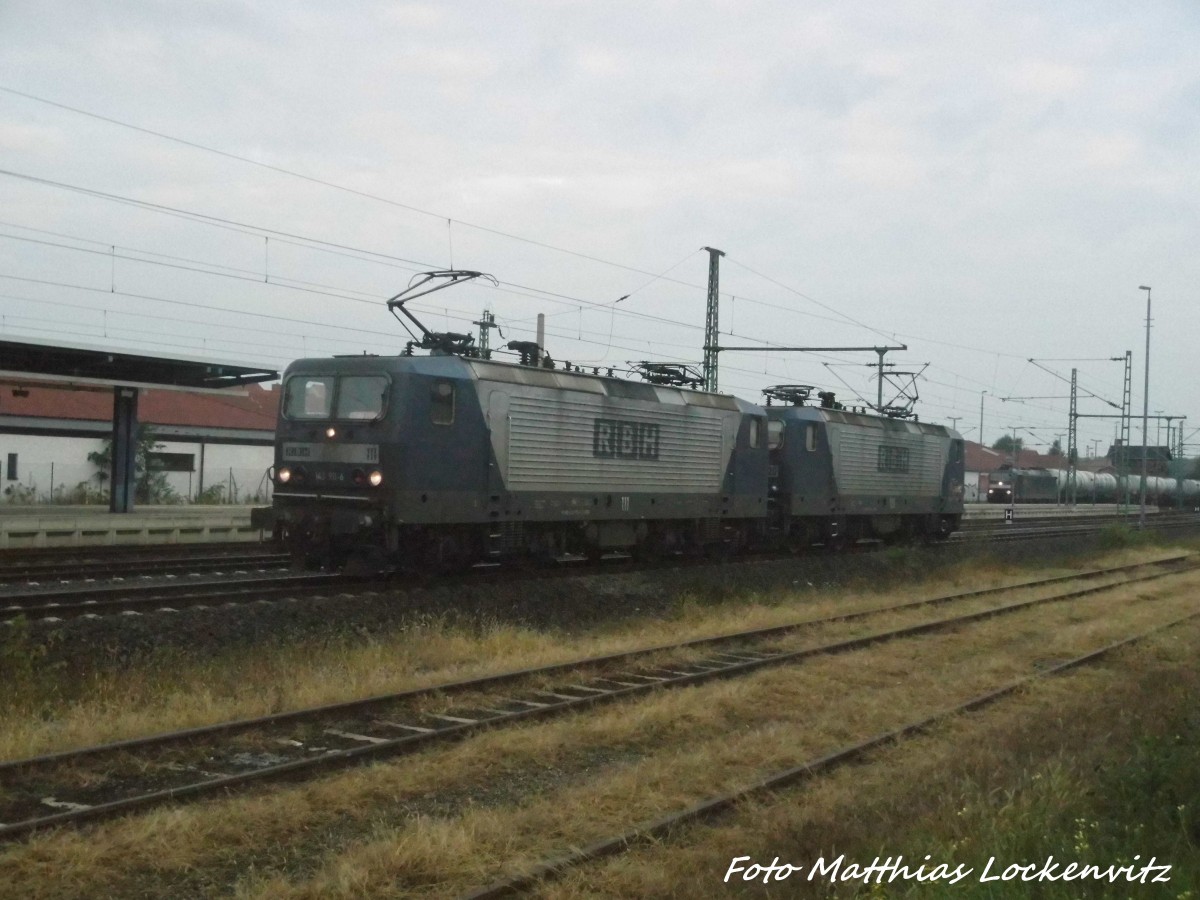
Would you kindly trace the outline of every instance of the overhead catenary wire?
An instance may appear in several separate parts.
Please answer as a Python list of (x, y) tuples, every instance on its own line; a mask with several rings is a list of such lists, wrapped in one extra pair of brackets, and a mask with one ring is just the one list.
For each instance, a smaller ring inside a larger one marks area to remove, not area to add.
[[(297, 246), (318, 248), (366, 261), (379, 261), (385, 264), (408, 264), (399, 266), (412, 273), (411, 265), (428, 267), (432, 265), (393, 255), (264, 227), (135, 199), (7, 170), (0, 170), (0, 175), (6, 175), (115, 202), (127, 204), (152, 211), (177, 216), (203, 224), (213, 224), (240, 233), (259, 236), (268, 234), (301, 242)], [(524, 285), (502, 281), (499, 286), (489, 288), (527, 297), (536, 296), (548, 302), (558, 302), (567, 305), (584, 304), (594, 307), (608, 307), (611, 302), (598, 302)], [(632, 310), (622, 310), (619, 314), (698, 331), (702, 326)], [(742, 295), (745, 302), (787, 311), (798, 315), (830, 321), (847, 321), (865, 327), (844, 315), (837, 319), (812, 314)], [(699, 286), (667, 277), (661, 273), (653, 273), (632, 269), (652, 276), (652, 281), (661, 279), (695, 288)], [(799, 295), (803, 295), (779, 281), (749, 270), (755, 274), (781, 285)]]
[[(350, 257), (371, 261), (379, 260), (410, 265), (400, 266), (410, 273), (438, 268), (434, 263), (424, 262), (292, 233), (166, 206), (42, 178), (0, 169), (0, 175), (14, 177), (61, 189), (78, 192), (110, 201), (127, 204), (170, 215), (175, 215), (204, 224), (212, 224), (256, 237), (266, 234), (285, 237), (304, 242), (301, 246), (320, 245), (330, 252), (363, 254)], [(549, 302), (556, 302), (571, 305), (581, 304), (597, 308), (608, 308), (610, 301), (595, 301), (501, 279), (498, 286), (487, 286), (491, 289), (527, 297), (534, 295)], [(616, 314), (696, 330), (703, 330), (703, 326), (688, 323), (631, 309), (623, 310)], [(87, 248), (64, 248), (85, 251)], [(8, 236), (16, 240), (20, 236)]]
[[(58, 102), (37, 95), (0, 85), (0, 90), (32, 101), (49, 105), (76, 114), (93, 118), (119, 127), (132, 129), (157, 138), (177, 142), (205, 152), (217, 154), (224, 157), (305, 180), (331, 188), (385, 203), (423, 215), (446, 219), (448, 228), (448, 239), (452, 242), (453, 223), (511, 239), (521, 241), (553, 251), (565, 253), (609, 266), (658, 278), (650, 270), (562, 247), (516, 234), (450, 217), (410, 204), (310, 176), (303, 173), (266, 163), (162, 132)], [(834, 308), (811, 297), (734, 260), (748, 271), (828, 310)], [(900, 335), (925, 342), (968, 350), (976, 349), (960, 342), (942, 341), (924, 336), (911, 335), (900, 332), (890, 332), (894, 335)], [(778, 309), (797, 315), (812, 315), (803, 311), (745, 296), (739, 292), (739, 296), (746, 302)], [(869, 329), (878, 334), (886, 334), (836, 310), (841, 320)], [(572, 298), (561, 301), (568, 304), (590, 303), (594, 306), (605, 306), (614, 301), (587, 301), (580, 298)], [(530, 296), (519, 292), (523, 290), (541, 294), (539, 289), (521, 285), (510, 285), (518, 296)], [(273, 282), (276, 276), (265, 263), (262, 281)], [(668, 278), (672, 283), (698, 289), (703, 286), (679, 279)], [(358, 248), (347, 248), (343, 252), (352, 258), (361, 258), (352, 255), (362, 252), (370, 255), (371, 251), (362, 251)], [(660, 318), (658, 320), (679, 327), (688, 327), (686, 323)], [(327, 249), (306, 243), (301, 245), (318, 252), (331, 252)], [(115, 294), (115, 268), (111, 273), (110, 292)], [(996, 353), (997, 362), (1001, 356), (1018, 358), (1017, 354)], [(114, 245), (111, 255), (114, 268), (116, 258)], [(956, 374), (951, 370), (940, 365), (936, 368)], [(143, 202), (137, 201), (133, 204), (147, 208)], [(411, 265), (429, 265), (411, 260)], [(365, 297), (359, 302), (373, 302), (369, 297)], [(997, 352), (989, 347), (988, 353)], [(268, 239), (264, 234), (264, 245)], [(92, 196), (100, 196), (93, 191)], [(380, 259), (381, 264), (389, 264)], [(378, 258), (386, 255), (376, 254)], [(699, 324), (693, 328), (699, 330)], [(211, 265), (218, 266), (222, 264), (216, 263)]]
[[(143, 300), (225, 313), (233, 312), (270, 321), (294, 323), (300, 320), (280, 315), (218, 308), (194, 302), (117, 290), (116, 295)], [(109, 289), (88, 285), (16, 276), (0, 273), (0, 278), (28, 283), (47, 285), (109, 295)], [(304, 322), (321, 328), (370, 335), (378, 341), (379, 331), (317, 322)], [(641, 354), (643, 348), (626, 345), (614, 345), (615, 349)], [(754, 374), (747, 370), (730, 366), (730, 371), (745, 374)], [(454, 315), (454, 321), (468, 322), (466, 317)], [(550, 336), (565, 337), (570, 335), (549, 331)], [(416, 307), (426, 312), (435, 312), (435, 308)], [(584, 343), (599, 343), (585, 338)], [(216, 344), (221, 339), (207, 339)], [(168, 344), (175, 347), (188, 346), (177, 344)], [(319, 336), (311, 335), (310, 339), (319, 339)], [(53, 329), (38, 329), (45, 332)]]
[(0, 85), (0, 91), (103, 122), (257, 167), (373, 201), (435, 219), (455, 222), (464, 227), (624, 270), (652, 276), (653, 272), (579, 251), (449, 216), (414, 205), (282, 167), (159, 131), (69, 105), (27, 92)]
[[(432, 218), (445, 220), (449, 223), (457, 222), (461, 226), (632, 272), (650, 276), (654, 281), (664, 277), (645, 269), (497, 229), (453, 217), (367, 191), (358, 189), (191, 140), (57, 101), (34, 93), (0, 85), (0, 91), (31, 101), (229, 159)], [(910, 338), (968, 350), (980, 350), (964, 344), (937, 340), (901, 332), (885, 332), (861, 322), (839, 310), (733, 259), (731, 261), (757, 276), (836, 314), (846, 321), (885, 336)], [(797, 310), (744, 296), (745, 301), (792, 312)], [(703, 288), (698, 283), (669, 279), (674, 283), (693, 288)], [(989, 348), (988, 352), (1013, 358), (1020, 358), (1018, 354), (1001, 353)]]
[[(399, 265), (409, 272), (439, 268), (435, 263), (417, 260), (303, 235), (107, 192), (1, 168), (0, 175), (150, 211), (220, 228), (255, 237), (270, 235), (278, 242), (284, 239), (300, 242), (297, 246), (317, 248), (363, 261)], [(498, 290), (532, 291), (540, 296), (573, 304), (582, 303), (590, 306), (607, 308), (611, 301), (592, 301), (501, 279)], [(834, 322), (846, 322), (848, 317), (830, 318), (763, 301), (741, 293), (744, 302), (785, 311), (808, 318)], [(637, 311), (622, 309), (619, 314), (701, 331), (704, 327)], [(672, 278), (663, 273), (656, 273), (634, 267), (620, 266), (627, 270), (651, 276), (651, 281), (663, 280), (701, 291), (701, 285)]]

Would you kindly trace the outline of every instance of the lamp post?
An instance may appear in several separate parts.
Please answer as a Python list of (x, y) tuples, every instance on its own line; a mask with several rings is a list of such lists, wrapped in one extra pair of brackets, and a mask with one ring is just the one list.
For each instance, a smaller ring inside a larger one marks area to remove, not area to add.
[(981, 393), (980, 410), (979, 441), (980, 447), (984, 446), (983, 428), (984, 416), (984, 398), (988, 391), (984, 390)]
[(1145, 530), (1147, 478), (1148, 409), (1148, 391), (1151, 317), (1151, 287), (1142, 285), (1138, 288), (1145, 291), (1147, 295), (1145, 368), (1144, 373), (1143, 429), (1142, 462), (1141, 466), (1139, 528)]

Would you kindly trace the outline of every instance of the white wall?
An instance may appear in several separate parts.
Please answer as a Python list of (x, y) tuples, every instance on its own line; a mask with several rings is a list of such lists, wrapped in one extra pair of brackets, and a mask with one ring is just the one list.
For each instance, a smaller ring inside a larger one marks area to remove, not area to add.
[[(81, 482), (87, 482), (95, 489), (103, 484), (96, 478), (97, 467), (86, 459), (89, 453), (103, 451), (106, 442), (99, 438), (4, 434), (0, 431), (0, 503), (13, 502), (15, 491), (6, 493), (6, 488), (23, 489), (20, 494), (27, 497), (32, 490), (32, 502), (51, 502), (52, 486), (55, 500), (60, 500)], [(273, 448), (268, 446), (244, 446), (205, 442), (203, 487), (225, 486), (220, 493), (220, 502), (257, 502), (253, 498), (257, 492), (260, 501), (269, 500), (271, 483), (263, 477), (273, 461)], [(183, 501), (193, 501), (200, 490), (201, 444), (197, 441), (160, 440), (159, 452), (193, 454), (195, 471), (167, 473), (167, 481)], [(8, 457), (10, 453), (17, 453), (17, 480), (8, 480)], [(236, 490), (236, 499), (228, 491), (231, 474)]]
[(988, 473), (966, 471), (964, 475), (964, 502), (981, 502), (986, 500), (987, 493)]

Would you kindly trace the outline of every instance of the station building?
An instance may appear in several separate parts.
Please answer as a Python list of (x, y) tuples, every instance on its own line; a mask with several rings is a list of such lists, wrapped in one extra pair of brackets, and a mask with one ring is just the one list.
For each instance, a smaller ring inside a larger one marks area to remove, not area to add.
[[(236, 391), (199, 393), (176, 389), (142, 388), (137, 418), (146, 436), (145, 462), (160, 490), (150, 503), (256, 503), (270, 501), (271, 483), (267, 473), (273, 461), (273, 439), (280, 394), (279, 385), (248, 384)], [(0, 503), (105, 503), (108, 478), (104, 465), (88, 459), (90, 454), (104, 456), (110, 444), (113, 427), (113, 395), (111, 390), (86, 390), (4, 384), (0, 388)]]

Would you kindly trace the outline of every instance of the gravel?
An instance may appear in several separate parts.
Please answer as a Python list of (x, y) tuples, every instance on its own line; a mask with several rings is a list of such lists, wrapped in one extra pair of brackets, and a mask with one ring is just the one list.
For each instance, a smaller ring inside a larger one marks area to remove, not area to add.
[(445, 582), (434, 586), (406, 584), (403, 578), (381, 591), (197, 609), (50, 622), (21, 623), (0, 634), (0, 676), (16, 662), (62, 676), (80, 676), (132, 667), (164, 653), (175, 659), (291, 641), (383, 637), (436, 617), (468, 630), (501, 623), (545, 630), (577, 632), (632, 618), (665, 618), (674, 615), (683, 599), (705, 605), (748, 594), (797, 589), (817, 592), (833, 588), (882, 587), (910, 582), (977, 556), (982, 563), (1041, 564), (1098, 549), (1095, 537), (989, 544), (979, 542), (845, 554), (811, 553), (784, 560), (738, 560), (644, 572), (623, 571), (620, 563), (604, 574), (502, 580), (494, 584)]

